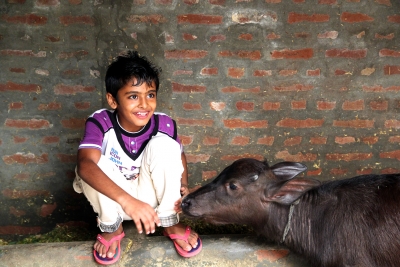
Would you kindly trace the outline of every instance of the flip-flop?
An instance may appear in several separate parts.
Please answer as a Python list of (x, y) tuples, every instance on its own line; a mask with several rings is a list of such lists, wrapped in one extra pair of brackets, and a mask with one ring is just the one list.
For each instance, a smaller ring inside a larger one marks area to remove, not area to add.
[(106, 258), (101, 257), (97, 251), (95, 249), (93, 252), (94, 258), (97, 263), (105, 265), (113, 264), (119, 260), (121, 254), (120, 247), (120, 242), (125, 235), (123, 231), (120, 235), (115, 236), (109, 241), (105, 240), (99, 233), (97, 236), (97, 240), (103, 244), (106, 248), (107, 252), (111, 245), (114, 241), (118, 241), (118, 245), (114, 255), (112, 258), (104, 257)]
[(189, 251), (183, 250), (175, 240), (175, 239), (182, 240), (183, 240), (188, 243), (188, 238), (190, 234), (191, 230), (191, 229), (188, 225), (186, 228), (185, 234), (184, 236), (175, 234), (172, 234), (168, 235), (164, 230), (164, 235), (170, 238), (173, 242), (177, 253), (183, 257), (192, 257), (196, 255), (201, 251), (202, 247), (202, 242), (200, 238), (197, 239), (198, 244), (196, 248), (193, 248)]

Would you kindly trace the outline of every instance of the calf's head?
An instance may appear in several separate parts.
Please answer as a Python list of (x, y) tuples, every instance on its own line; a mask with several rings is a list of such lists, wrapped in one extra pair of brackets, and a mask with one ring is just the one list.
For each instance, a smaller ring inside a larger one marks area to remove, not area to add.
[(228, 224), (232, 223), (253, 225), (257, 223), (261, 216), (265, 217), (268, 208), (271, 203), (278, 203), (284, 205), (289, 205), (295, 201), (308, 190), (319, 185), (320, 181), (303, 178), (294, 178), (300, 173), (307, 169), (305, 165), (293, 162), (282, 162), (270, 167), (264, 162), (249, 158), (244, 158), (236, 161), (222, 171), (211, 183), (207, 184), (195, 191), (185, 197), (182, 202), (182, 209), (185, 214), (191, 217), (203, 219), (208, 222), (216, 224)]

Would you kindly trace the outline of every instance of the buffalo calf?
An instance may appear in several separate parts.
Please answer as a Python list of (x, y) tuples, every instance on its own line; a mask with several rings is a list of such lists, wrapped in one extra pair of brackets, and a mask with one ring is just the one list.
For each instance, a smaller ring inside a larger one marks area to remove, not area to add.
[(201, 219), (214, 224), (245, 224), (251, 226), (256, 232), (265, 236), (272, 241), (280, 242), (293, 251), (307, 258), (313, 266), (332, 267), (400, 267), (400, 174), (374, 175), (363, 175), (353, 178), (321, 183), (317, 180), (295, 176), (307, 169), (303, 164), (291, 162), (281, 162), (271, 167), (265, 162), (247, 158), (238, 160), (226, 168), (211, 182), (185, 197), (182, 202), (182, 210), (188, 216)]

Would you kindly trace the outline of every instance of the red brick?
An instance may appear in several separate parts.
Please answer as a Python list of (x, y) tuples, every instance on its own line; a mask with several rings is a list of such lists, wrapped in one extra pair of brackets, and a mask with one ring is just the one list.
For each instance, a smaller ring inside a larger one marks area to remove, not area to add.
[(203, 68), (200, 73), (202, 75), (218, 75), (218, 70), (219, 72), (218, 68)]
[(391, 40), (395, 37), (394, 34), (395, 33), (391, 33), (386, 35), (382, 35), (378, 33), (376, 33), (375, 36), (376, 39), (384, 39)]
[(320, 110), (333, 110), (335, 108), (336, 104), (336, 102), (334, 101), (317, 101), (317, 109)]
[(306, 109), (306, 104), (308, 103), (304, 100), (301, 100), (297, 101), (292, 101), (291, 104), (291, 108), (296, 110), (299, 109)]
[(69, 69), (64, 71), (63, 71), (61, 75), (65, 77), (81, 76), (80, 75), (82, 74), (81, 70), (77, 69)]
[(400, 15), (398, 14), (394, 15), (391, 15), (387, 17), (389, 22), (397, 23), (400, 24)]
[(214, 125), (214, 121), (209, 119), (197, 119), (181, 118), (177, 118), (176, 120), (179, 126), (180, 125), (196, 126), (211, 127)]
[(62, 108), (62, 104), (59, 102), (50, 102), (52, 103), (45, 104), (41, 104), (38, 106), (38, 110), (58, 110)]
[(79, 51), (71, 52), (63, 52), (59, 53), (58, 58), (61, 59), (67, 59), (75, 57), (80, 59), (85, 57), (90, 54), (89, 53), (89, 52), (85, 50), (77, 50)]
[(47, 163), (49, 161), (48, 158), (48, 154), (46, 153), (41, 154), (43, 155), (37, 156), (31, 153), (17, 153), (13, 155), (6, 155), (2, 157), (3, 160), (5, 164), (9, 165), (14, 164), (24, 164), (24, 165), (32, 163), (39, 164)]
[(323, 145), (327, 143), (327, 137), (310, 137), (310, 143), (316, 145)]
[(340, 145), (352, 143), (356, 142), (356, 141), (354, 137), (346, 136), (344, 137), (335, 137), (335, 143), (340, 144)]
[(374, 121), (372, 120), (363, 120), (358, 119), (354, 120), (350, 120), (348, 121), (340, 120), (334, 120), (333, 125), (333, 126), (337, 127), (354, 128), (373, 128), (374, 126)]
[(317, 38), (320, 39), (336, 39), (338, 35), (338, 32), (336, 31), (326, 31), (328, 32), (321, 33), (317, 35)]
[(233, 138), (231, 142), (232, 145), (236, 145), (243, 146), (248, 145), (250, 141), (250, 138), (245, 136), (237, 136)]
[(7, 82), (6, 84), (0, 84), (0, 92), (9, 91), (13, 92), (15, 91), (31, 93), (39, 93), (42, 91), (42, 87), (40, 85), (36, 84), (19, 84), (11, 82)]
[(182, 39), (186, 41), (192, 41), (197, 39), (197, 36), (192, 34), (187, 33), (183, 33), (182, 35)]
[(12, 16), (4, 15), (2, 16), (2, 20), (4, 20), (9, 23), (20, 24), (25, 24), (33, 26), (38, 26), (45, 25), (47, 22), (47, 17), (39, 15), (33, 14), (26, 14), (24, 15), (20, 15)]
[(30, 235), (39, 234), (41, 231), (41, 227), (37, 226), (33, 226), (29, 227), (30, 226), (24, 227), (26, 226), (10, 225), (2, 225), (4, 226), (0, 227), (0, 235)]
[(165, 51), (164, 53), (164, 57), (167, 59), (198, 59), (203, 58), (208, 55), (208, 52), (204, 50), (172, 50), (168, 51)]
[(238, 39), (243, 40), (251, 41), (253, 39), (253, 35), (248, 33), (244, 34), (240, 34), (238, 38)]
[(10, 72), (17, 73), (25, 73), (25, 69), (23, 68), (10, 68), (10, 70), (9, 68)]
[(400, 91), (400, 86), (392, 86), (384, 88), (383, 86), (377, 85), (375, 86), (362, 86), (363, 90), (363, 91), (370, 92), (389, 92), (393, 91), (395, 92)]
[(19, 210), (12, 206), (9, 209), (9, 213), (15, 216), (16, 217), (20, 217), (26, 215), (26, 212), (22, 210)]
[(351, 101), (345, 101), (342, 106), (342, 109), (345, 110), (364, 110), (364, 100), (360, 99), (361, 100)]
[(254, 24), (259, 24), (263, 22), (263, 21), (267, 21), (271, 23), (275, 23), (277, 20), (277, 14), (274, 12), (265, 12), (261, 14), (255, 10), (242, 10), (239, 12), (235, 12), (231, 15), (232, 21), (233, 22), (241, 24), (251, 23)]
[(380, 137), (372, 136), (370, 137), (365, 137), (361, 138), (361, 141), (364, 143), (368, 145), (372, 145), (378, 142), (379, 138)]
[(320, 23), (321, 22), (327, 22), (330, 20), (330, 16), (326, 14), (315, 14), (311, 15), (293, 12), (290, 12), (288, 16), (288, 23), (293, 24), (293, 23), (308, 22)]
[(74, 105), (76, 109), (81, 110), (86, 110), (90, 108), (90, 102), (75, 102)]
[(226, 104), (223, 102), (210, 102), (210, 107), (211, 109), (216, 111), (220, 111), (224, 109), (225, 109)]
[(87, 15), (84, 15), (80, 16), (61, 16), (59, 20), (62, 25), (67, 26), (75, 24), (81, 24), (93, 26), (95, 25), (95, 19), (92, 17)]
[(397, 129), (400, 128), (400, 120), (396, 120), (392, 119), (393, 120), (386, 120), (385, 123), (385, 128), (393, 128)]
[(168, 21), (164, 16), (156, 14), (152, 15), (131, 15), (127, 17), (127, 21), (131, 23), (144, 23), (157, 25), (160, 23), (164, 23)]
[(322, 174), (322, 170), (320, 167), (319, 169), (311, 170), (307, 171), (307, 174), (305, 175), (310, 176), (318, 176)]
[(177, 70), (173, 72), (173, 76), (186, 75), (192, 75), (193, 73), (193, 71), (191, 70)]
[(45, 144), (59, 143), (60, 140), (59, 136), (46, 136), (42, 138), (42, 143)]
[(211, 155), (203, 154), (186, 154), (187, 163), (196, 163), (207, 162), (209, 160), (210, 156)]
[(271, 53), (271, 57), (274, 59), (309, 59), (313, 57), (313, 49), (311, 48), (303, 48), (305, 49), (292, 50), (288, 49), (280, 50), (281, 51), (273, 50)]
[(259, 93), (260, 91), (260, 87), (248, 88), (249, 89), (239, 88), (234, 86), (230, 86), (228, 87), (223, 88), (220, 90), (224, 93)]
[(33, 53), (33, 51), (31, 50), (13, 50), (8, 49), (4, 50), (0, 50), (0, 54), (4, 56), (25, 56), (43, 58), (41, 57), (46, 57), (46, 52), (44, 51), (40, 51), (37, 53)]
[(154, 0), (155, 4), (160, 5), (170, 5), (172, 4), (172, 0), (155, 0), (155, 2)]
[(253, 72), (253, 76), (257, 77), (261, 77), (270, 76), (272, 75), (272, 71), (270, 70), (256, 70)]
[(72, 85), (69, 85), (59, 84), (54, 87), (54, 93), (57, 95), (74, 95), (78, 93), (88, 93), (96, 91), (96, 88), (93, 86)]
[(396, 174), (400, 173), (400, 169), (391, 168), (387, 168), (382, 170), (381, 169), (381, 174)]
[(262, 137), (257, 140), (257, 144), (263, 145), (272, 146), (274, 142), (274, 136), (265, 136), (267, 137)]
[(59, 0), (37, 0), (35, 3), (36, 6), (40, 7), (44, 6), (42, 7), (50, 7), (59, 6), (60, 4)]
[(221, 6), (225, 5), (225, 0), (209, 0), (209, 3), (212, 5), (216, 5)]
[(394, 150), (396, 151), (384, 152), (383, 152), (379, 154), (380, 158), (384, 158), (395, 159), (400, 160), (400, 150)]
[(351, 73), (345, 70), (337, 69), (336, 69), (334, 73), (336, 76), (339, 76), (347, 74), (350, 75)]
[(178, 21), (177, 19), (178, 24), (200, 24), (213, 25), (217, 25), (222, 24), (223, 16), (208, 15), (194, 14), (186, 14), (184, 15), (178, 15), (177, 17)]
[(62, 154), (60, 153), (55, 156), (59, 159), (58, 160), (64, 163), (75, 163), (77, 159), (76, 156), (76, 154)]
[(389, 138), (389, 142), (392, 143), (400, 143), (400, 136), (390, 136)]
[(263, 105), (263, 110), (279, 110), (280, 108), (280, 102), (264, 102)]
[(244, 59), (257, 60), (261, 59), (261, 52), (257, 50), (255, 51), (246, 51), (242, 50), (238, 51), (230, 51), (224, 50), (226, 51), (221, 51), (217, 54), (221, 57), (230, 57)]
[(376, 101), (371, 101), (369, 104), (371, 109), (374, 110), (387, 110), (388, 108), (388, 101), (380, 100)]
[(202, 108), (200, 103), (192, 103), (184, 102), (183, 105), (183, 109), (186, 110), (201, 110)]
[(13, 102), (9, 104), (9, 107), (8, 105), (9, 110), (18, 110), (23, 109), (24, 106), (22, 102)]
[(332, 50), (327, 50), (325, 53), (325, 57), (332, 58), (336, 58), (334, 57), (341, 58), (347, 58), (356, 59), (365, 58), (367, 54), (367, 49), (350, 50), (348, 49), (330, 49)]
[(318, 4), (324, 4), (331, 5), (335, 5), (337, 4), (337, 0), (318, 0)]
[(61, 120), (61, 123), (63, 127), (71, 129), (80, 129), (84, 128), (86, 119), (84, 118), (68, 118), (70, 119), (65, 119)]
[(301, 136), (297, 136), (289, 138), (284, 141), (284, 146), (293, 146), (301, 144), (302, 138)]
[(182, 135), (178, 135), (179, 138), (183, 146), (186, 146), (192, 144), (193, 140), (193, 136)]
[(374, 21), (374, 18), (371, 17), (365, 14), (359, 13), (355, 13), (343, 12), (340, 19), (341, 19), (342, 22), (352, 23), (356, 23), (370, 21)]
[(309, 128), (320, 127), (323, 125), (324, 121), (323, 119), (310, 119), (310, 118), (303, 120), (299, 120), (288, 118), (287, 118), (279, 121), (276, 125), (280, 127), (293, 128)]
[(30, 173), (18, 173), (14, 175), (13, 178), (14, 179), (21, 181), (28, 181), (30, 178)]
[(7, 198), (14, 199), (23, 199), (30, 198), (38, 196), (44, 196), (46, 197), (51, 195), (49, 191), (43, 190), (25, 190), (7, 189), (3, 189), (2, 191), (2, 195)]
[(233, 78), (242, 78), (244, 76), (244, 72), (245, 72), (243, 68), (235, 68), (231, 67), (229, 68), (228, 69), (228, 76), (232, 77)]
[(373, 173), (373, 170), (370, 168), (366, 169), (358, 170), (356, 171), (357, 175), (368, 175)]
[(217, 171), (202, 171), (202, 179), (203, 181), (212, 179), (216, 177), (217, 177), (218, 174)]
[(219, 144), (220, 140), (221, 139), (217, 137), (205, 136), (202, 143), (207, 146), (215, 145)]
[(286, 257), (287, 256), (289, 255), (289, 250), (285, 249), (276, 249), (272, 250), (258, 250), (255, 252), (257, 257), (257, 260), (260, 261), (266, 260), (270, 262), (274, 262)]
[(280, 39), (281, 37), (281, 36), (276, 34), (273, 32), (271, 33), (270, 33), (265, 37), (270, 40)]
[(244, 121), (240, 119), (225, 119), (227, 120), (223, 120), (224, 126), (231, 129), (240, 128), (266, 128), (268, 125), (268, 121), (264, 120), (254, 121)]
[(214, 42), (218, 42), (225, 41), (226, 40), (226, 36), (221, 34), (217, 35), (214, 35), (210, 36), (209, 40), (212, 44)]
[(381, 49), (379, 52), (379, 56), (382, 57), (400, 57), (400, 50), (395, 51), (397, 50), (385, 49)]
[(313, 89), (314, 88), (313, 85), (303, 84), (292, 84), (294, 85), (284, 86), (274, 86), (274, 90), (279, 91), (293, 91), (297, 92), (302, 91), (308, 91)]
[(276, 153), (275, 156), (276, 159), (281, 159), (285, 161), (301, 162), (308, 161), (314, 161), (317, 159), (318, 155), (316, 154), (308, 153), (304, 154), (300, 152), (294, 155), (291, 155), (288, 151), (284, 150)]
[(55, 209), (57, 208), (57, 204), (55, 203), (51, 204), (43, 204), (41, 207), (39, 216), (44, 217), (46, 217), (52, 214)]
[(392, 6), (391, 1), (392, 0), (375, 0), (376, 3), (388, 6)]
[(254, 154), (244, 153), (246, 154), (236, 155), (225, 155), (221, 157), (221, 160), (226, 161), (234, 161), (243, 158), (252, 158), (262, 161), (260, 160), (264, 160), (264, 156), (262, 155)]
[(387, 75), (396, 75), (400, 74), (400, 65), (395, 66), (393, 65), (385, 65), (384, 68), (384, 74)]
[(351, 161), (360, 160), (364, 160), (369, 159), (373, 157), (373, 154), (371, 153), (330, 153), (332, 154), (327, 154), (326, 157), (327, 160), (338, 161), (347, 161), (347, 162)]
[(175, 93), (202, 93), (206, 92), (206, 88), (205, 86), (197, 85), (185, 85), (174, 82), (171, 83), (172, 87), (172, 91)]
[(280, 76), (291, 76), (297, 74), (297, 70), (290, 70), (286, 69), (284, 70), (280, 70), (279, 73)]
[(250, 102), (238, 101), (236, 104), (236, 106), (237, 110), (242, 111), (254, 111), (254, 102)]
[(33, 119), (28, 120), (10, 119), (6, 119), (5, 123), (4, 125), (8, 127), (15, 128), (23, 128), (35, 130), (38, 129), (46, 129), (50, 128), (50, 124), (49, 121), (45, 120), (41, 120)]
[(348, 172), (348, 170), (347, 169), (337, 168), (333, 168), (335, 169), (331, 169), (330, 172), (331, 175), (339, 176), (343, 176), (347, 174)]
[(68, 0), (68, 3), (72, 5), (78, 5), (82, 4), (82, 0)]
[(13, 138), (14, 143), (17, 144), (26, 142), (28, 139), (27, 137), (15, 136)]

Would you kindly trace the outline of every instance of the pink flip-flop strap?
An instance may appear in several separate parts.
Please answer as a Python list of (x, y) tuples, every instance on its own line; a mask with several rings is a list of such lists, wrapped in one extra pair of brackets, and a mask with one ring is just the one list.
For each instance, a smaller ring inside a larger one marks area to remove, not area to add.
[(191, 230), (192, 229), (188, 226), (187, 226), (185, 231), (185, 235), (184, 236), (176, 234), (172, 234), (168, 235), (170, 239), (177, 239), (186, 241), (188, 244), (188, 238), (190, 234)]
[(112, 243), (117, 240), (121, 240), (125, 235), (125, 233), (123, 232), (119, 235), (115, 236), (110, 240), (108, 241), (105, 239), (99, 234), (97, 236), (97, 240), (105, 246), (107, 251), (108, 251), (109, 248)]

